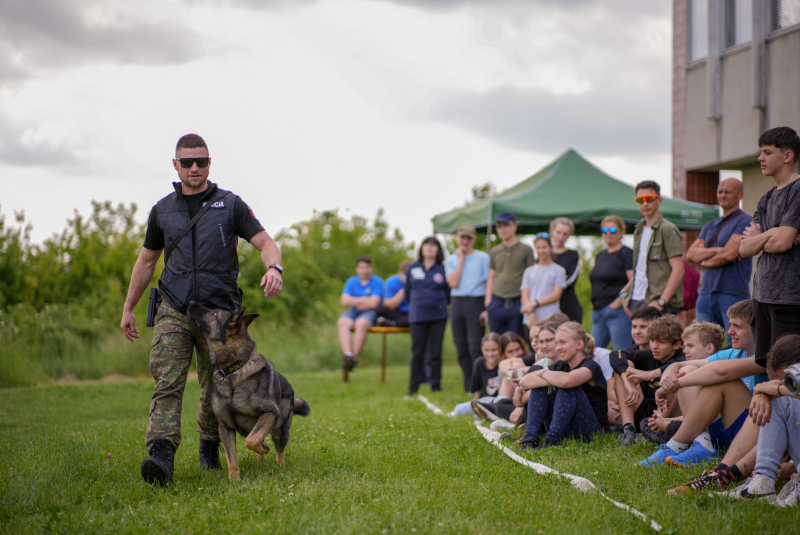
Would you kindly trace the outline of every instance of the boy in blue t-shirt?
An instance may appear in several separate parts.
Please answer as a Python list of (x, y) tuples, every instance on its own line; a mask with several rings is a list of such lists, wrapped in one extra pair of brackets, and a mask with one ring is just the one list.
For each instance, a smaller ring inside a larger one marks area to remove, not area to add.
[(377, 317), (377, 325), (393, 327), (408, 327), (408, 313), (410, 305), (405, 297), (405, 274), (410, 263), (410, 260), (404, 260), (399, 263), (398, 270), (398, 274), (390, 277), (385, 281), (383, 295), (383, 303), (376, 309)]
[(728, 450), (747, 418), (752, 393), (747, 384), (754, 385), (766, 379), (763, 368), (755, 363), (755, 342), (751, 326), (753, 311), (752, 301), (748, 299), (732, 305), (727, 312), (730, 324), (729, 334), (732, 340), (733, 349), (719, 352), (705, 360), (693, 360), (688, 363), (676, 364), (667, 369), (655, 397), (660, 410), (666, 410), (673, 402), (679, 389), (692, 386), (700, 386), (689, 407), (680, 407), (685, 417), (680, 427), (671, 439), (657, 453), (657, 461), (648, 464), (667, 464), (679, 466), (687, 466), (707, 461), (717, 454), (716, 448)]
[[(357, 275), (348, 279), (345, 284), (341, 297), (342, 306), (349, 307), (340, 317), (337, 323), (339, 341), (343, 354), (343, 368), (350, 372), (357, 364), (359, 355), (364, 346), (369, 328), (374, 325), (377, 317), (376, 310), (381, 302), (383, 289), (383, 280), (372, 273), (371, 257), (364, 255), (357, 258), (356, 271)], [(351, 337), (351, 331), (354, 327), (354, 332)]]

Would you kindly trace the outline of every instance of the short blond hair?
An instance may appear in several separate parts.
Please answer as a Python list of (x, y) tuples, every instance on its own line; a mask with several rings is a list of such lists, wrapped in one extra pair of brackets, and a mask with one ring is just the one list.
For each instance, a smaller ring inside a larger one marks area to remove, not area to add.
[(712, 344), (715, 352), (721, 351), (724, 340), (724, 330), (720, 325), (709, 322), (693, 322), (683, 331), (682, 338), (685, 343), (687, 336), (697, 335), (698, 339), (703, 346), (707, 346), (708, 344)]
[(569, 218), (563, 217), (558, 217), (551, 221), (549, 228), (550, 234), (553, 233), (557, 225), (561, 224), (567, 226), (570, 231), (570, 236), (574, 234), (575, 230), (574, 224)]

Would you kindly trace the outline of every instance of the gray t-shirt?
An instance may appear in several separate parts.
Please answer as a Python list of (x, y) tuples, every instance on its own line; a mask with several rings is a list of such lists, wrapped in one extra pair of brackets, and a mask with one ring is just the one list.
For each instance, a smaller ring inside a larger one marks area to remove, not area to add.
[[(554, 263), (546, 266), (536, 264), (526, 269), (523, 274), (520, 290), (528, 290), (530, 301), (540, 299), (553, 293), (556, 284), (564, 289), (567, 285), (566, 278), (566, 270), (560, 265)], [(559, 301), (554, 303), (536, 307), (533, 311), (538, 320), (545, 319), (551, 315), (560, 312)], [(528, 314), (524, 314), (523, 322), (528, 323)]]
[[(783, 253), (770, 253), (762, 252), (758, 260), (753, 281), (753, 299), (761, 303), (800, 306), (800, 246), (795, 245)], [(800, 228), (800, 178), (781, 189), (773, 188), (765, 194), (759, 201), (757, 209), (752, 220), (761, 225), (761, 229), (765, 232), (774, 227), (785, 226)]]

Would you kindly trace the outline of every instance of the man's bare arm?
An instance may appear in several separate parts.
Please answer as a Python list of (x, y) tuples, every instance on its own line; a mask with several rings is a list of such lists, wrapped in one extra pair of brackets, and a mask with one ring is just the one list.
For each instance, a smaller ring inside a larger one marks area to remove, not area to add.
[[(280, 249), (277, 244), (269, 235), (266, 231), (262, 230), (250, 239), (250, 244), (254, 246), (261, 254), (261, 258), (265, 267), (281, 263), (281, 256)], [(276, 269), (267, 269), (267, 270), (260, 283), (264, 290), (265, 297), (276, 297), (280, 292), (282, 288), (282, 274)]]
[(126, 338), (133, 342), (138, 336), (139, 332), (136, 326), (136, 321), (133, 310), (152, 280), (158, 260), (162, 254), (162, 250), (151, 250), (143, 247), (132, 271), (130, 283), (123, 310), (122, 322), (120, 326)]

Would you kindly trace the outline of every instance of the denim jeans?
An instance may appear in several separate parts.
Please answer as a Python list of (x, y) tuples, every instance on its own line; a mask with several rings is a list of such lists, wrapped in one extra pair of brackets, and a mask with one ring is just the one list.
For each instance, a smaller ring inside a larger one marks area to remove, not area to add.
[(800, 420), (800, 400), (791, 397), (781, 396), (772, 401), (772, 412), (770, 420), (759, 432), (757, 447), (757, 454), (755, 466), (755, 471), (770, 478), (776, 479), (781, 460), (787, 447), (796, 467), (800, 461), (800, 428), (797, 424)]
[(527, 330), (523, 324), (521, 310), (521, 299), (502, 299), (494, 295), (489, 305), (486, 309), (488, 316), (489, 328), (491, 332), (502, 334), (509, 331), (519, 333), (526, 341), (528, 338)]
[(612, 309), (610, 305), (598, 310), (592, 310), (591, 317), (593, 324), (591, 334), (595, 340), (596, 347), (606, 348), (610, 340), (613, 344), (613, 350), (619, 350), (627, 348), (633, 345), (633, 340), (631, 334), (631, 329), (632, 325), (631, 320), (625, 312), (624, 307)]
[(718, 292), (699, 294), (696, 304), (696, 318), (698, 322), (702, 322), (706, 321), (718, 324), (724, 327), (726, 335), (726, 340), (730, 342), (727, 332), (730, 327), (729, 320), (727, 313), (728, 308), (734, 304), (745, 299), (739, 296)]

